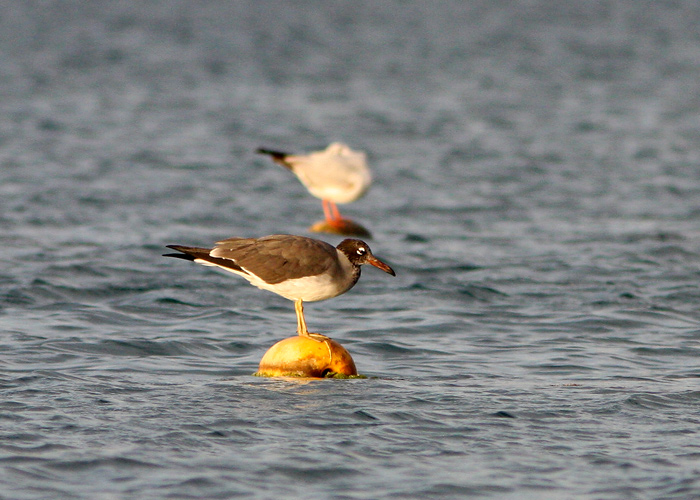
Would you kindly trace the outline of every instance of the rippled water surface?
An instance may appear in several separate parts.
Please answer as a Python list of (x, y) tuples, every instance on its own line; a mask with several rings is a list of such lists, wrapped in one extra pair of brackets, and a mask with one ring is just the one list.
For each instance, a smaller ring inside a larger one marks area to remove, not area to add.
[[(0, 269), (0, 498), (14, 499), (229, 498), (383, 499), (387, 498), (684, 499), (700, 497), (700, 132), (700, 7), (694, 2), (628, 2), (475, 1), (406, 2), (14, 2), (0, 13), (0, 244), (4, 265)], [(260, 146), (300, 152), (324, 147), (336, 139), (368, 152), (376, 181), (365, 198), (342, 211), (373, 231), (372, 250), (396, 269), (396, 279), (369, 267), (354, 290), (333, 300), (306, 305), (309, 327), (339, 340), (367, 379), (296, 381), (252, 377), (266, 348), (295, 331), (294, 304), (221, 272), (161, 257), (167, 243), (207, 245), (226, 237), (305, 232), (321, 215), (321, 205), (289, 174), (254, 152)]]

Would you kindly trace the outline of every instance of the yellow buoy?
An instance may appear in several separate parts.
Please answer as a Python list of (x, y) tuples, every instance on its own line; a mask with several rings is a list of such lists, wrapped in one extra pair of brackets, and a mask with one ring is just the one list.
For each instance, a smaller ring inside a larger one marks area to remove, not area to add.
[(311, 333), (309, 337), (299, 335), (287, 338), (274, 344), (265, 354), (260, 362), (256, 376), (279, 377), (311, 377), (315, 378), (332, 377), (357, 377), (357, 371), (353, 360), (348, 351), (337, 342), (325, 336)]
[(363, 226), (351, 220), (346, 219), (342, 219), (336, 221), (332, 224), (325, 220), (319, 221), (313, 224), (309, 229), (310, 232), (324, 233), (371, 238), (371, 232)]

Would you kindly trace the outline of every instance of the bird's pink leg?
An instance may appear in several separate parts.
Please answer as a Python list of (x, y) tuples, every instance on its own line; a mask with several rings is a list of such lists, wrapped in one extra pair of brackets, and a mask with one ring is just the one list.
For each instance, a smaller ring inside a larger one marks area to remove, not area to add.
[(339, 211), (335, 202), (329, 200), (323, 199), (323, 207), (325, 220), (315, 223), (309, 230), (319, 232), (327, 232), (336, 234), (365, 236), (366, 237), (372, 237), (365, 228), (349, 219), (343, 218)]
[(335, 202), (331, 201), (329, 201), (330, 208), (332, 213), (332, 216), (333, 220), (337, 221), (341, 221), (343, 219), (342, 218)]
[(328, 223), (332, 223), (333, 219), (330, 208), (330, 202), (329, 201), (324, 199), (323, 201), (322, 199), (324, 214), (325, 218)]
[(332, 201), (323, 199), (323, 206), (325, 218), (327, 223), (332, 226), (339, 227), (343, 225), (344, 220), (340, 214), (336, 204)]

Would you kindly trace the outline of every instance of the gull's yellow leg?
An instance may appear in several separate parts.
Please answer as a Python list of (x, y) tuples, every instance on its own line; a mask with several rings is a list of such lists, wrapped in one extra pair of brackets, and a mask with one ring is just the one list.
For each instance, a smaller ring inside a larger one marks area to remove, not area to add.
[(297, 317), (297, 331), (300, 336), (309, 336), (309, 332), (308, 332), (304, 316), (303, 303), (301, 299), (297, 299), (295, 302), (295, 309)]

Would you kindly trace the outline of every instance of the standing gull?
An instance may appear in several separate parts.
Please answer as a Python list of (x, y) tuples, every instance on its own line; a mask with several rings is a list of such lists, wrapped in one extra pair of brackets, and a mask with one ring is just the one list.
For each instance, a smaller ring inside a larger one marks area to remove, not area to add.
[(367, 243), (356, 239), (345, 239), (336, 247), (319, 240), (293, 235), (272, 235), (259, 238), (231, 238), (218, 242), (213, 249), (172, 245), (167, 247), (180, 252), (163, 256), (179, 258), (210, 266), (215, 266), (239, 275), (259, 288), (273, 292), (295, 302), (298, 335), (309, 336), (303, 312), (303, 301), (320, 301), (343, 294), (354, 286), (361, 274), (360, 265), (369, 264), (395, 276), (393, 268), (374, 257)]
[(259, 148), (257, 152), (271, 156), (273, 161), (287, 168), (295, 174), (312, 195), (322, 200), (325, 218), (325, 225), (333, 232), (349, 234), (356, 230), (361, 234), (369, 234), (364, 228), (341, 216), (336, 204), (343, 204), (352, 202), (364, 195), (371, 183), (371, 176), (364, 152), (354, 151), (343, 143), (333, 142), (325, 150), (313, 152), (306, 155), (295, 155), (267, 149)]

